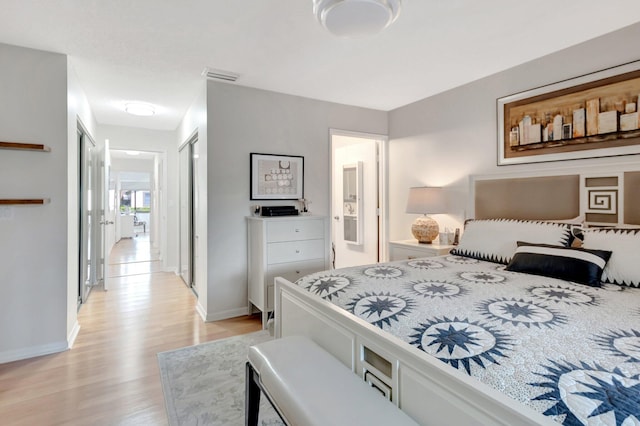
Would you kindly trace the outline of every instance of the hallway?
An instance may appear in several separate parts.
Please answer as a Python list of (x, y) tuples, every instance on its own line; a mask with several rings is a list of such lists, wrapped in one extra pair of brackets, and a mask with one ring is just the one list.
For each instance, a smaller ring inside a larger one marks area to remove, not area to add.
[(242, 317), (218, 322), (204, 323), (195, 310), (196, 297), (174, 273), (162, 272), (158, 255), (150, 246), (148, 236), (141, 233), (139, 237), (121, 240), (114, 248), (107, 273), (109, 290), (94, 289), (85, 305), (80, 309), (78, 317), (81, 328), (73, 348), (66, 352), (0, 365), (0, 418), (3, 425), (162, 425), (167, 423), (156, 356), (159, 352), (259, 330), (261, 326), (258, 317)]

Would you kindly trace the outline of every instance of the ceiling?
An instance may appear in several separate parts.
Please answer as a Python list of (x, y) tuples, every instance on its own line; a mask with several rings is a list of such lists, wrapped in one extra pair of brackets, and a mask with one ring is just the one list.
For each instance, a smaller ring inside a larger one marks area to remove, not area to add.
[[(505, 0), (404, 0), (400, 16), (392, 26), (377, 36), (358, 39), (341, 39), (328, 33), (316, 22), (312, 12), (312, 0), (191, 0), (173, 1), (139, 0), (0, 0), (0, 42), (67, 54), (87, 95), (98, 123), (173, 131), (203, 86), (202, 69), (210, 67), (241, 74), (236, 84), (329, 101), (383, 110), (390, 110), (640, 21), (640, 0), (539, 0), (532, 2)], [(157, 105), (157, 113), (151, 117), (136, 117), (123, 112), (122, 107), (126, 100), (146, 101)]]

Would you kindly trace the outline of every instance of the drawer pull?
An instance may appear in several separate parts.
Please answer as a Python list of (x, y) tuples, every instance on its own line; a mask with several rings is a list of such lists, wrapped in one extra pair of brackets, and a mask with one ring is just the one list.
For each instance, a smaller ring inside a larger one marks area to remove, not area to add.
[(297, 273), (295, 274), (300, 274), (300, 271), (298, 270), (294, 271)]
[(295, 229), (295, 232), (298, 233), (301, 231), (299, 229)]
[(296, 250), (296, 253), (299, 254), (300, 252), (300, 250)]

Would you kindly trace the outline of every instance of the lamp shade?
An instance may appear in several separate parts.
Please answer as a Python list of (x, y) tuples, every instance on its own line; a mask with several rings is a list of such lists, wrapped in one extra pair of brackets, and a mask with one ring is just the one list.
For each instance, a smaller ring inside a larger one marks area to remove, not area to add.
[(448, 205), (445, 191), (440, 187), (410, 187), (409, 192), (406, 213), (425, 214), (442, 214), (448, 212)]

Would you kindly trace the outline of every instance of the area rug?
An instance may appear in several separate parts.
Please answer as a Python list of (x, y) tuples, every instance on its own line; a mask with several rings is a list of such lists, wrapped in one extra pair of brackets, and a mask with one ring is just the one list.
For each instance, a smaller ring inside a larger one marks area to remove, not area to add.
[[(240, 426), (244, 425), (245, 379), (245, 366), (249, 346), (272, 339), (269, 333), (266, 330), (160, 353), (157, 353), (169, 424), (173, 426), (200, 426), (211, 425)], [(261, 400), (259, 424), (266, 426), (282, 425), (281, 420), (264, 396)]]

